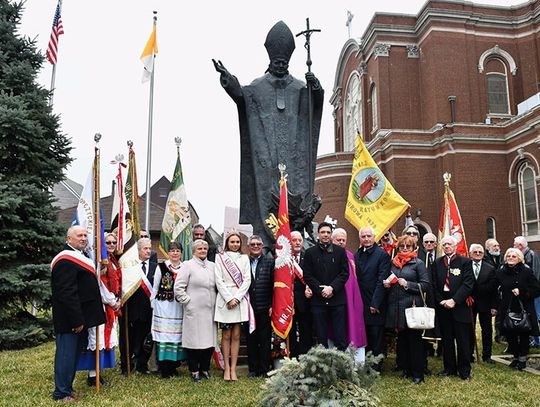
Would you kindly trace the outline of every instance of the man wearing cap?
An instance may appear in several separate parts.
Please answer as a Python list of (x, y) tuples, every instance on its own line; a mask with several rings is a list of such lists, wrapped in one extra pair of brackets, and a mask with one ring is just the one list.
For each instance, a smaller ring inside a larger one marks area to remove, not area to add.
[[(298, 221), (304, 224), (313, 217), (320, 205), (320, 199), (313, 194), (313, 189), (316, 157), (323, 103), (323, 89), (313, 73), (307, 72), (306, 77), (311, 93), (305, 83), (295, 78), (288, 71), (290, 58), (295, 48), (294, 36), (285, 23), (281, 21), (274, 25), (268, 34), (265, 43), (270, 61), (267, 71), (264, 76), (256, 79), (249, 85), (241, 86), (237, 78), (230, 74), (220, 61), (213, 61), (216, 71), (220, 73), (220, 83), (237, 105), (240, 125), (241, 165), (240, 224), (252, 224), (254, 233), (262, 237), (265, 248), (269, 248), (274, 240), (263, 223), (270, 213), (276, 213), (279, 200), (279, 185), (280, 173), (277, 164), (285, 164), (288, 175), (289, 210), (291, 225)], [(311, 132), (308, 109), (309, 105), (312, 111)], [(307, 101), (310, 92), (312, 101)]]

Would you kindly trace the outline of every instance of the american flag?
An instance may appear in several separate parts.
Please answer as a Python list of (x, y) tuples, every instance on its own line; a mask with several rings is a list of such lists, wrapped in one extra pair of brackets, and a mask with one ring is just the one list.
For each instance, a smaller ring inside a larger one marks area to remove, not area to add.
[(65, 33), (64, 32), (61, 15), (61, 0), (57, 4), (52, 26), (52, 30), (49, 42), (47, 51), (46, 52), (46, 56), (49, 62), (53, 65), (55, 65), (57, 61), (58, 43), (59, 36)]

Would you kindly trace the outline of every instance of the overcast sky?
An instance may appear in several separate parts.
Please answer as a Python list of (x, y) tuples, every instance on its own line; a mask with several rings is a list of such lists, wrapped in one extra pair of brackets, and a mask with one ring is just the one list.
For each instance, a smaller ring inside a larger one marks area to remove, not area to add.
[[(153, 142), (151, 178), (152, 183), (164, 175), (171, 180), (176, 158), (174, 136), (182, 137), (181, 157), (188, 198), (196, 209), (203, 224), (211, 224), (219, 233), (223, 229), (224, 206), (238, 207), (239, 203), (239, 136), (236, 106), (221, 87), (211, 59), (220, 59), (244, 86), (263, 74), (269, 62), (263, 45), (268, 31), (276, 21), (283, 20), (295, 34), (304, 29), (307, 16), (312, 27), (323, 31), (312, 36), (312, 70), (320, 80), (326, 93), (318, 155), (334, 152), (332, 106), (327, 102), (332, 93), (337, 58), (349, 34), (345, 25), (348, 9), (353, 13), (352, 36), (360, 38), (375, 12), (417, 14), (425, 2), (420, 0), (334, 1), (275, 0), (271, 1), (217, 1), (99, 0), (87, 1), (63, 0), (62, 15), (65, 34), (60, 37), (53, 111), (60, 115), (62, 131), (72, 139), (74, 161), (67, 171), (68, 177), (84, 185), (93, 157), (94, 133), (101, 132), (102, 178), (102, 196), (110, 195), (110, 186), (116, 170), (109, 162), (120, 152), (127, 158), (127, 140), (133, 140), (138, 164), (139, 192), (144, 194), (147, 153), (149, 82), (141, 85), (142, 67), (139, 57), (152, 29), (152, 10), (158, 11), (157, 33), (159, 49), (155, 73)], [(37, 39), (38, 47), (45, 53), (57, 0), (27, 0), (19, 33)], [(299, 79), (306, 72), (304, 42), (298, 37), (289, 72)], [(38, 81), (46, 88), (50, 87), (52, 67), (46, 60)], [(505, 5), (522, 3), (510, 0), (488, 0), (481, 3)]]

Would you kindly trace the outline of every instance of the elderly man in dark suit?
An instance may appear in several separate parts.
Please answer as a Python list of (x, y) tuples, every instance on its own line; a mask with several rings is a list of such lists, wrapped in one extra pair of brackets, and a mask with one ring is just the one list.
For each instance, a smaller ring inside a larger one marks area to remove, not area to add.
[[(470, 380), (471, 366), (471, 348), (472, 322), (471, 311), (466, 302), (473, 289), (474, 283), (471, 260), (466, 257), (456, 254), (457, 241), (453, 236), (446, 236), (441, 241), (444, 253), (442, 257), (437, 258), (431, 267), (432, 278), (437, 312), (440, 324), (443, 347), (443, 369), (438, 376), (458, 375), (464, 380)], [(457, 362), (456, 359), (456, 344), (457, 346)]]
[(255, 332), (249, 333), (249, 327), (246, 325), (249, 376), (252, 377), (258, 376), (265, 377), (270, 367), (271, 323), (271, 311), (273, 296), (274, 272), (274, 260), (271, 255), (262, 253), (263, 249), (263, 242), (260, 236), (256, 235), (252, 235), (248, 240), (251, 271), (251, 283), (249, 289), (250, 301), (254, 311), (256, 324)]
[[(310, 305), (310, 299), (313, 294), (310, 288), (295, 275), (294, 284), (294, 307), (295, 309), (290, 336), (291, 355), (294, 357), (307, 353), (313, 345), (313, 323)], [(303, 270), (305, 252), (303, 246), (303, 239), (302, 234), (298, 231), (291, 231), (291, 240), (293, 255), (296, 261)]]
[(348, 263), (345, 249), (331, 243), (332, 225), (326, 222), (321, 222), (318, 227), (318, 244), (306, 250), (304, 260), (304, 279), (312, 291), (311, 307), (316, 334), (320, 343), (327, 348), (328, 344), (328, 333), (329, 323), (331, 320), (334, 336), (334, 343), (337, 349), (342, 350), (347, 349), (346, 330), (346, 296), (344, 287), (349, 277)]
[[(358, 282), (364, 306), (364, 321), (366, 329), (367, 341), (366, 352), (371, 351), (375, 357), (384, 353), (384, 328), (386, 316), (386, 305), (385, 290), (383, 284), (383, 280), (389, 276), (391, 265), (391, 259), (384, 249), (375, 244), (373, 228), (365, 227), (359, 230), (360, 246), (355, 255), (355, 260)], [(380, 371), (382, 367), (382, 360), (374, 368)]]
[(52, 399), (66, 402), (73, 402), (73, 382), (79, 357), (83, 349), (88, 334), (87, 329), (105, 323), (105, 317), (98, 284), (96, 272), (93, 262), (82, 253), (88, 242), (86, 229), (80, 226), (73, 226), (68, 229), (65, 248), (53, 260), (51, 264), (52, 271), (51, 276), (52, 302), (53, 323), (56, 336), (56, 347), (54, 367), (54, 373), (55, 389), (52, 395)]
[[(151, 330), (152, 314), (152, 310), (149, 298), (151, 293), (154, 276), (157, 264), (150, 261), (152, 250), (151, 240), (148, 238), (142, 238), (137, 241), (137, 245), (140, 263), (135, 267), (141, 276), (141, 284), (137, 289), (129, 298), (126, 303), (128, 324), (129, 346), (130, 353), (135, 363), (135, 370), (140, 373), (145, 374), (149, 374), (148, 365), (151, 350), (144, 347), (145, 341)], [(122, 355), (122, 367), (123, 373), (127, 368), (127, 364), (125, 360), (125, 355)]]
[[(474, 301), (472, 309), (473, 311), (473, 326), (476, 326), (476, 317), (478, 316), (481, 328), (482, 338), (482, 358), (484, 362), (493, 364), (495, 362), (491, 359), (492, 351), (493, 331), (492, 326), (492, 317), (496, 315), (497, 301), (496, 293), (497, 287), (497, 282), (495, 274), (495, 268), (487, 262), (483, 260), (484, 256), (484, 250), (481, 244), (471, 244), (469, 251), (469, 256), (472, 261), (472, 269), (475, 280), (472, 293), (471, 295)], [(473, 331), (472, 339), (473, 341), (471, 349), (471, 355), (474, 351), (474, 346), (476, 342), (476, 338)]]

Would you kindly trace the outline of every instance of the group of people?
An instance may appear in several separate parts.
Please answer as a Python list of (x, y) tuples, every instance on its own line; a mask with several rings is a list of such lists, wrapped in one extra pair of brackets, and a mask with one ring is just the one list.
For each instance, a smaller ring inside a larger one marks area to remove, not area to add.
[[(344, 350), (351, 344), (357, 351), (357, 361), (362, 363), (366, 351), (378, 356), (386, 353), (385, 335), (390, 331), (396, 335), (396, 367), (415, 383), (421, 383), (427, 370), (428, 337), (440, 337), (444, 368), (440, 376), (456, 375), (465, 380), (470, 380), (475, 341), (474, 328), (478, 317), (482, 333), (482, 359), (491, 364), (493, 316), (496, 320), (497, 337), (505, 336), (512, 359), (511, 368), (524, 369), (531, 337), (534, 342), (539, 339), (535, 298), (540, 297), (540, 261), (521, 236), (515, 237), (514, 247), (501, 254), (499, 244), (490, 238), (485, 245), (471, 244), (469, 258), (456, 254), (457, 241), (451, 236), (441, 239), (443, 256), (436, 256), (437, 238), (431, 233), (425, 234), (419, 247), (419, 230), (409, 225), (397, 239), (388, 231), (377, 244), (372, 228), (366, 227), (359, 231), (360, 247), (354, 254), (347, 249), (347, 232), (323, 221), (318, 227), (318, 243), (305, 250), (302, 233), (291, 232), (292, 253), (303, 272), (303, 278), (294, 276), (294, 313), (290, 335), (290, 355), (296, 357), (308, 351), (316, 343)], [(234, 231), (227, 235), (222, 252), (209, 251), (202, 224), (193, 227), (192, 259), (181, 263), (183, 248), (177, 241), (170, 244), (167, 261), (157, 263), (149, 237), (142, 237), (137, 242), (139, 261), (136, 267), (141, 279), (122, 305), (122, 271), (115, 256), (116, 236), (113, 232), (104, 236), (109, 260), (97, 279), (94, 265), (84, 253), (87, 243), (86, 230), (78, 225), (68, 230), (65, 248), (52, 261), (52, 304), (56, 339), (54, 400), (73, 400), (73, 381), (76, 370), (89, 370), (88, 385), (95, 385), (95, 348), (102, 349), (100, 368), (114, 367), (114, 346), (120, 345), (120, 368), (124, 375), (131, 369), (146, 375), (153, 346), (162, 377), (174, 377), (181, 362), (186, 360), (193, 381), (209, 379), (210, 361), (217, 345), (217, 329), (221, 329), (221, 347), (225, 381), (238, 381), (237, 364), (242, 332), (247, 339), (249, 377), (264, 376), (271, 368), (271, 316), (274, 276), (274, 259), (271, 252), (264, 253), (262, 237), (253, 234), (247, 241), (248, 253), (242, 253), (242, 236)], [(404, 309), (427, 302), (436, 309), (437, 328), (429, 333), (408, 327)], [(507, 310), (520, 311), (522, 306), (531, 316), (531, 330), (522, 334), (505, 330), (500, 321)], [(383, 363), (382, 359), (373, 367), (380, 372)]]

